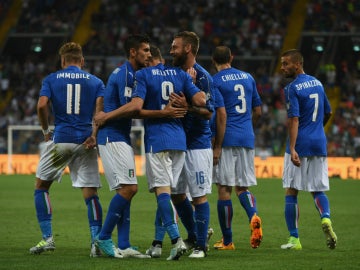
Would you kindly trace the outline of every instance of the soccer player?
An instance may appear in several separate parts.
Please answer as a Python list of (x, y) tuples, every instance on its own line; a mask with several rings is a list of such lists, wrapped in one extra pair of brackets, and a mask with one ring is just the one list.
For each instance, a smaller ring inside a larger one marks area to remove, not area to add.
[(174, 114), (183, 117), (187, 111), (182, 108), (174, 108), (170, 99), (171, 93), (182, 94), (196, 106), (205, 106), (205, 95), (192, 83), (192, 79), (187, 73), (180, 69), (175, 67), (167, 67), (160, 63), (158, 65), (142, 69), (136, 72), (136, 80), (131, 102), (124, 105), (117, 109), (107, 113), (101, 112), (95, 116), (95, 123), (100, 126), (108, 121), (122, 117), (144, 118), (146, 163), (146, 174), (148, 183), (148, 187), (151, 192), (155, 192), (157, 199), (157, 206), (162, 223), (166, 230), (170, 238), (173, 245), (167, 260), (177, 260), (185, 252), (186, 247), (180, 235), (176, 219), (176, 212), (171, 201), (171, 187), (175, 187), (182, 168), (184, 163), (186, 147), (186, 138), (181, 119), (177, 118), (169, 117), (169, 111), (179, 111)]
[[(170, 53), (173, 58), (173, 65), (180, 67), (191, 75), (196, 86), (207, 95), (206, 107), (198, 107), (191, 104), (187, 105), (183, 97), (175, 96), (174, 102), (180, 106), (188, 107), (188, 112), (184, 120), (184, 124), (186, 135), (187, 147), (185, 163), (177, 186), (172, 191), (172, 199), (180, 218), (188, 233), (188, 237), (185, 241), (188, 250), (194, 248), (189, 258), (204, 258), (206, 255), (208, 230), (210, 215), (210, 207), (206, 195), (211, 193), (213, 161), (213, 156), (211, 142), (210, 120), (214, 109), (213, 83), (211, 75), (201, 66), (196, 61), (196, 57), (199, 49), (200, 41), (196, 33), (188, 31), (184, 31), (175, 35), (171, 47)], [(185, 193), (189, 192), (192, 198), (192, 205)]]
[(281, 57), (281, 70), (286, 78), (293, 79), (284, 89), (285, 93), (288, 121), (288, 132), (289, 132), (284, 159), (283, 186), (286, 190), (285, 201), (285, 219), (290, 236), (287, 244), (281, 245), (281, 249), (288, 249), (301, 250), (302, 248), (299, 238), (298, 228), (299, 210), (297, 199), (298, 191), (301, 190), (311, 192), (316, 208), (320, 214), (322, 229), (325, 235), (327, 246), (331, 249), (336, 248), (337, 238), (333, 230), (330, 218), (330, 210), (329, 201), (325, 193), (329, 188), (329, 184), (327, 158), (326, 136), (323, 128), (328, 121), (331, 115), (331, 108), (323, 87), (320, 81), (314, 77), (306, 74), (303, 69), (303, 57), (299, 50), (293, 49), (283, 53)]
[[(62, 172), (69, 166), (72, 185), (82, 190), (83, 197), (88, 209), (88, 217), (91, 235), (91, 256), (96, 256), (98, 252), (95, 247), (94, 242), (95, 237), (100, 231), (102, 223), (102, 208), (96, 191), (101, 185), (99, 173), (97, 152), (95, 148), (97, 128), (92, 126), (93, 113), (102, 109), (104, 90), (105, 86), (99, 78), (80, 69), (85, 65), (81, 46), (73, 41), (63, 45), (59, 50), (62, 69), (49, 75), (43, 80), (37, 107), (39, 121), (43, 131), (45, 143), (45, 147), (41, 155), (36, 175), (34, 198), (36, 213), (43, 239), (35, 246), (29, 249), (31, 254), (39, 254), (45, 251), (55, 251), (55, 245), (52, 228), (52, 210), (50, 202), (49, 189), (54, 181), (61, 181)], [(51, 103), (55, 121), (54, 133), (52, 139), (48, 121), (49, 115), (49, 103)]]
[(254, 148), (255, 138), (253, 126), (261, 114), (261, 101), (257, 90), (255, 81), (249, 73), (233, 68), (231, 64), (233, 58), (230, 49), (225, 46), (217, 46), (213, 53), (212, 58), (215, 67), (218, 72), (213, 76), (215, 88), (218, 88), (224, 100), (227, 118), (226, 121), (226, 128), (222, 145), (222, 151), (218, 166), (218, 173), (213, 182), (217, 184), (218, 192), (218, 200), (217, 205), (218, 217), (223, 237), (222, 239), (214, 244), (214, 248), (221, 250), (234, 250), (235, 248), (232, 237), (232, 224), (233, 210), (231, 198), (232, 188), (235, 187), (235, 191), (238, 198), (248, 217), (251, 231), (250, 242), (252, 248), (258, 248), (262, 239), (261, 219), (257, 214), (257, 209), (256, 200), (253, 194), (249, 191), (249, 187), (257, 184), (254, 165)]
[[(130, 230), (130, 213), (131, 201), (137, 192), (138, 186), (135, 168), (134, 153), (131, 145), (130, 134), (132, 122), (132, 118), (118, 118), (107, 122), (98, 132), (99, 153), (103, 163), (105, 175), (111, 191), (115, 189), (115, 194), (110, 202), (105, 220), (101, 231), (96, 242), (102, 252), (111, 257), (131, 257), (144, 258), (144, 255), (132, 248), (129, 240)], [(128, 103), (131, 99), (132, 90), (134, 85), (135, 72), (140, 69), (148, 65), (151, 54), (150, 51), (150, 40), (147, 36), (141, 35), (131, 35), (124, 41), (124, 48), (127, 59), (124, 64), (114, 70), (109, 77), (106, 87), (104, 97), (104, 112), (106, 113), (114, 110)], [(111, 236), (115, 226), (117, 226), (118, 244), (118, 250), (113, 249), (113, 242)]]

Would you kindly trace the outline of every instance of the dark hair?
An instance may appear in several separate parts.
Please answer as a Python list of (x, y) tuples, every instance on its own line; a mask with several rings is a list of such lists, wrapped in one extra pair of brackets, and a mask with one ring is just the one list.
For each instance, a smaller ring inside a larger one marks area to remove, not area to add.
[(154, 58), (162, 60), (162, 56), (160, 50), (157, 46), (153, 45), (151, 45), (150, 48), (150, 52), (152, 56), (152, 58)]
[(200, 43), (200, 39), (196, 33), (195, 32), (187, 31), (182, 31), (175, 35), (174, 38), (182, 38), (184, 42), (185, 45), (190, 44), (191, 46), (191, 50), (194, 55), (195, 56), (196, 56), (199, 49)]
[(303, 57), (300, 51), (296, 49), (291, 49), (282, 53), (281, 57), (290, 57), (292, 62), (296, 62), (301, 64), (302, 66), (303, 64)]
[(130, 55), (130, 50), (133, 48), (137, 50), (143, 42), (144, 43), (150, 43), (150, 39), (147, 35), (135, 34), (133, 35), (128, 36), (124, 43), (124, 50), (127, 57), (127, 59)]
[(225, 46), (217, 46), (214, 51), (212, 55), (212, 58), (215, 63), (219, 64), (223, 64), (230, 63), (231, 59), (231, 51), (229, 47)]

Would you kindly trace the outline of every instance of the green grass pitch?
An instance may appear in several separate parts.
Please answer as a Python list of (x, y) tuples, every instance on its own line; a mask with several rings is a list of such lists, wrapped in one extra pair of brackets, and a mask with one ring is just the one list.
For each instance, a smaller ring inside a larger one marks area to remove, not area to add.
[[(69, 176), (65, 175), (61, 184), (54, 183), (50, 192), (53, 211), (53, 228), (56, 244), (56, 251), (34, 256), (29, 254), (29, 248), (36, 244), (41, 238), (40, 230), (37, 223), (33, 201), (34, 175), (0, 175), (0, 269), (72, 270), (79, 269), (103, 270), (108, 269), (144, 269), (148, 270), (163, 269), (242, 269), (325, 269), (360, 269), (360, 207), (360, 181), (350, 180), (331, 179), (331, 189), (327, 194), (330, 200), (333, 224), (338, 237), (338, 247), (334, 250), (327, 249), (321, 228), (319, 217), (310, 194), (303, 192), (299, 195), (300, 216), (299, 225), (299, 232), (303, 250), (299, 251), (281, 250), (279, 246), (287, 241), (288, 235), (284, 218), (284, 192), (280, 179), (258, 179), (258, 186), (251, 188), (257, 200), (258, 210), (263, 222), (264, 237), (261, 246), (254, 250), (250, 247), (249, 240), (250, 233), (246, 216), (237, 198), (233, 195), (234, 216), (233, 221), (233, 239), (236, 247), (236, 251), (217, 251), (212, 248), (205, 259), (190, 259), (185, 255), (178, 261), (166, 261), (170, 248), (169, 238), (165, 237), (162, 259), (133, 259), (89, 258), (89, 235), (86, 208), (80, 191), (71, 187)], [(139, 192), (133, 199), (131, 211), (131, 243), (144, 253), (153, 239), (154, 229), (155, 196), (147, 191), (146, 177), (139, 177)], [(216, 208), (217, 193), (214, 185), (213, 192), (209, 197), (211, 212), (210, 224), (216, 232), (210, 241), (210, 246), (222, 237), (217, 219)], [(102, 176), (103, 187), (99, 192), (105, 218), (109, 202), (113, 195), (109, 190), (104, 177)], [(186, 239), (186, 233), (180, 223), (181, 234)], [(115, 231), (112, 238), (116, 241)]]

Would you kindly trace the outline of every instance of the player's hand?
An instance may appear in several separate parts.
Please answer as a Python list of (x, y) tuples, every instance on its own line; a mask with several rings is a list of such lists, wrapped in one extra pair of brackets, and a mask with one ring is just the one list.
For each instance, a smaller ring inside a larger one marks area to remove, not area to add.
[(179, 95), (173, 92), (172, 92), (170, 96), (170, 103), (171, 103), (173, 107), (183, 108), (188, 109), (188, 104), (185, 96), (181, 91)]
[(213, 149), (213, 164), (214, 166), (218, 165), (222, 149), (221, 147), (217, 147)]
[(169, 102), (163, 110), (167, 117), (174, 118), (180, 118), (184, 117), (187, 112), (187, 109), (185, 108), (174, 107), (172, 104), (172, 102)]
[(100, 127), (101, 126), (105, 124), (106, 120), (106, 113), (102, 111), (99, 112), (95, 114), (97, 115), (95, 115), (93, 120), (94, 120), (95, 125)]
[(301, 164), (300, 159), (297, 152), (296, 151), (292, 151), (291, 154), (291, 160), (294, 165), (298, 167), (300, 167)]
[(96, 145), (96, 138), (93, 136), (91, 136), (87, 138), (83, 144), (84, 145), (86, 149), (91, 149), (95, 147)]

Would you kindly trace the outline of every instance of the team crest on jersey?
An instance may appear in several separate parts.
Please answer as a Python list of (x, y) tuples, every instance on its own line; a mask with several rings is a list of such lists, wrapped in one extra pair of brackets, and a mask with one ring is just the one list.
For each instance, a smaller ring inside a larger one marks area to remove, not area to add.
[(132, 93), (132, 88), (131, 87), (127, 87), (126, 85), (125, 89), (125, 93), (123, 94), (127, 97), (131, 97)]
[(134, 169), (129, 169), (129, 177), (134, 177)]

